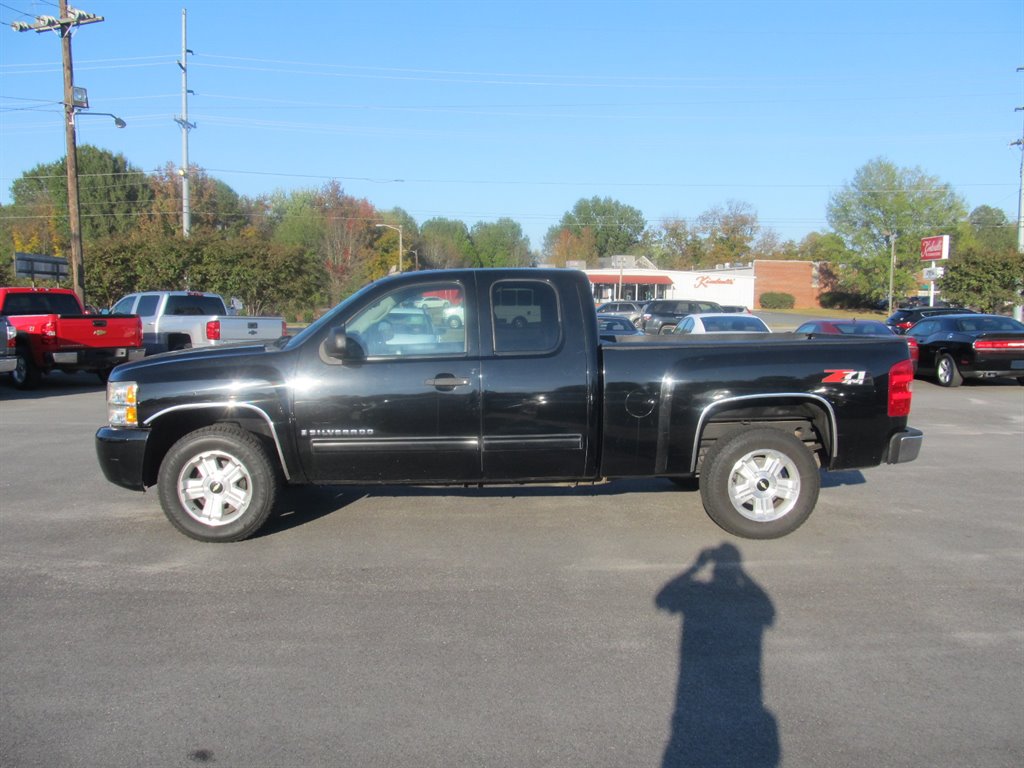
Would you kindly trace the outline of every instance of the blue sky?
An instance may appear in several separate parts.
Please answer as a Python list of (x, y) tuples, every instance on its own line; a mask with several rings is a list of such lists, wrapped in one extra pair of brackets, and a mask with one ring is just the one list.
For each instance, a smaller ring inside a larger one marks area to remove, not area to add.
[[(121, 153), (143, 171), (181, 162), (181, 82), (182, 8), (188, 12), (189, 82), (190, 160), (244, 195), (318, 187), (332, 179), (380, 209), (402, 207), (420, 223), (437, 215), (473, 223), (507, 217), (520, 221), (534, 248), (579, 198), (609, 197), (640, 209), (652, 225), (665, 217), (693, 218), (732, 199), (752, 206), (762, 224), (787, 239), (826, 229), (827, 200), (867, 162), (881, 156), (903, 167), (917, 167), (954, 187), (970, 206), (993, 205), (1016, 217), (1022, 156), (1010, 143), (1022, 136), (1024, 89), (1024, 4), (1018, 0), (794, 2), (540, 0), (268, 2), (128, 0), (80, 0), (71, 4), (106, 20), (79, 28), (73, 40), (76, 85), (87, 87), (92, 111), (117, 113), (129, 126), (119, 131), (107, 117), (80, 117), (77, 140)], [(8, 203), (11, 182), (36, 165), (64, 157), (59, 39), (52, 33), (14, 32), (10, 23), (58, 13), (56, 1), (0, 0), (0, 200)]]

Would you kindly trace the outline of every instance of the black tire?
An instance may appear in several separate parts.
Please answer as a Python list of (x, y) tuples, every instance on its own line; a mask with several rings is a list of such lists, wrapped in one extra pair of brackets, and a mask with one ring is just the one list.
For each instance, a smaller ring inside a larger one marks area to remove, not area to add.
[(11, 379), (16, 389), (23, 390), (29, 390), (37, 387), (41, 378), (41, 373), (32, 360), (31, 355), (27, 347), (19, 346), (16, 353), (17, 357), (16, 367), (11, 373)]
[(528, 323), (526, 318), (522, 316), (516, 316), (511, 323), (512, 327), (519, 329), (525, 328)]
[(942, 353), (937, 357), (935, 365), (935, 375), (937, 383), (941, 386), (946, 387), (959, 387), (964, 381), (952, 356), (947, 353)]
[(761, 428), (738, 433), (717, 441), (709, 451), (704, 461), (700, 478), (700, 488), (703, 505), (709, 516), (721, 527), (732, 534), (748, 539), (771, 539), (785, 536), (800, 527), (814, 510), (820, 487), (820, 475), (814, 456), (803, 443), (791, 434), (772, 428)]
[(226, 542), (241, 541), (255, 534), (264, 524), (274, 509), (280, 484), (279, 469), (256, 436), (232, 425), (213, 425), (187, 434), (175, 443), (164, 457), (159, 470), (158, 489), (162, 508), (171, 523), (189, 537), (206, 542)]
[(446, 321), (448, 326), (452, 329), (458, 329), (462, 327), (462, 320), (458, 316), (452, 315)]

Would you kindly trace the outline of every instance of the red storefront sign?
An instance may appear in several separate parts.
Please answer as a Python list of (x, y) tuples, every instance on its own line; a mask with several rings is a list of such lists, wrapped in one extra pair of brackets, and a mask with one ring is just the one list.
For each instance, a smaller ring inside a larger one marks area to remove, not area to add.
[(935, 261), (948, 259), (949, 255), (949, 241), (950, 239), (948, 235), (921, 238), (921, 261)]

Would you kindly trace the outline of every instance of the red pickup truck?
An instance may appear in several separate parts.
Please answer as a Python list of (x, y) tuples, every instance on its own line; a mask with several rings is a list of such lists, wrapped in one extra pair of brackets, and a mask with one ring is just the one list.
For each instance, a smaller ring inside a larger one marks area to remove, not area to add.
[(38, 384), (41, 376), (54, 370), (66, 372), (93, 371), (105, 382), (115, 365), (144, 357), (141, 322), (136, 315), (88, 315), (71, 289), (48, 288), (2, 287), (0, 291), (0, 315), (5, 315), (16, 330), (16, 367), (11, 373), (15, 386), (20, 389), (30, 389)]

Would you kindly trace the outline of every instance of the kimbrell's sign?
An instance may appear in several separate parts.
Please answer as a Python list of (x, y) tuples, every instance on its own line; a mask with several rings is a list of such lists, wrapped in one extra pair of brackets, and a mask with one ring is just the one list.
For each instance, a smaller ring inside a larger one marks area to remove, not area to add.
[(944, 260), (949, 258), (949, 243), (950, 239), (948, 235), (921, 238), (921, 261), (935, 261)]

